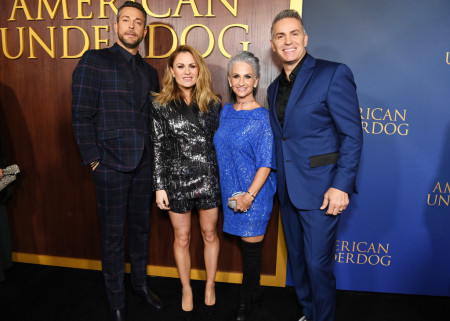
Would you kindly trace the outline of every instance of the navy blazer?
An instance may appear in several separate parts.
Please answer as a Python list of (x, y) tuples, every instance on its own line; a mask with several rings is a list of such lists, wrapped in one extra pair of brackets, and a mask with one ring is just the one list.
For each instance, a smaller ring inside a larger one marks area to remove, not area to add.
[(275, 140), (277, 164), (278, 191), (281, 199), (284, 199), (285, 187), (291, 200), (296, 208), (308, 210), (321, 208), (323, 197), (330, 186), (350, 194), (354, 191), (356, 178), (362, 147), (363, 139), (359, 106), (352, 73), (346, 65), (323, 60), (316, 59), (308, 54), (296, 78), (287, 104), (283, 128), (281, 127), (276, 114), (275, 105), (280, 76), (268, 87), (268, 98), (270, 106), (270, 118)]
[(83, 165), (87, 165), (93, 161), (98, 160), (103, 165), (116, 170), (126, 172), (134, 170), (141, 160), (145, 145), (150, 153), (152, 150), (149, 129), (150, 91), (159, 91), (159, 83), (157, 71), (143, 60), (139, 54), (138, 57), (145, 68), (144, 74), (147, 79), (143, 85), (144, 92), (149, 92), (145, 100), (140, 106), (135, 91), (136, 86), (127, 62), (120, 51), (118, 43), (109, 48), (98, 50), (89, 50), (84, 53), (73, 73), (72, 94), (72, 123), (75, 137), (80, 149)]

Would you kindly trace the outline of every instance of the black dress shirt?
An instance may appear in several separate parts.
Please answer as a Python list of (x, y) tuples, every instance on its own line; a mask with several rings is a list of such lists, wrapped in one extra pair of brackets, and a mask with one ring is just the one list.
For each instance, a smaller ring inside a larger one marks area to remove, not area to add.
[(278, 90), (276, 98), (275, 109), (281, 127), (283, 127), (285, 113), (287, 105), (295, 80), (304, 61), (308, 54), (306, 52), (304, 56), (297, 65), (292, 71), (289, 76), (289, 81), (287, 78), (284, 69), (281, 72), (279, 79), (279, 83)]
[(142, 59), (139, 59), (140, 57), (139, 51), (135, 56), (121, 46), (119, 47), (123, 56), (127, 62), (131, 71), (135, 85), (135, 96), (138, 101), (139, 108), (145, 100), (144, 91), (144, 82), (145, 80), (144, 67), (142, 64)]

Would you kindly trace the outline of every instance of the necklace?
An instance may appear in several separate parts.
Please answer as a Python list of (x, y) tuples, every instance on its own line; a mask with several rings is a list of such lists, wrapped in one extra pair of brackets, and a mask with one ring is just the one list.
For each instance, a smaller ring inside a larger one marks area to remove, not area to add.
[(255, 102), (255, 100), (248, 100), (250, 101), (240, 102), (236, 102), (236, 104), (241, 105), (247, 104)]
[(239, 111), (240, 110), (249, 110), (253, 109), (251, 107), (255, 101), (254, 99), (252, 100), (241, 102), (236, 102), (234, 108)]

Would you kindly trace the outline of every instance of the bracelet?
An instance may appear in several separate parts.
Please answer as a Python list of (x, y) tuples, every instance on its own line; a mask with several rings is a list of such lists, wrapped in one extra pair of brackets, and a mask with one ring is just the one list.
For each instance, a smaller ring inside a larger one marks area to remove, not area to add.
[(254, 201), (255, 197), (251, 192), (247, 191), (247, 192), (251, 197), (252, 195), (252, 197)]

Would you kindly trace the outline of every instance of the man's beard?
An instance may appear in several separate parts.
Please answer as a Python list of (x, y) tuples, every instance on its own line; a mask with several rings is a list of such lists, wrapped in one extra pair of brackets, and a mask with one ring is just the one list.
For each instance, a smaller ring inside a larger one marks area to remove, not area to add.
[(143, 38), (138, 37), (138, 39), (136, 41), (132, 42), (131, 43), (126, 41), (123, 36), (119, 34), (118, 38), (124, 46), (128, 48), (133, 49), (137, 48), (143, 39)]

